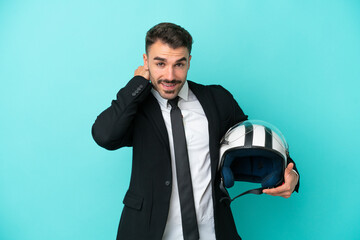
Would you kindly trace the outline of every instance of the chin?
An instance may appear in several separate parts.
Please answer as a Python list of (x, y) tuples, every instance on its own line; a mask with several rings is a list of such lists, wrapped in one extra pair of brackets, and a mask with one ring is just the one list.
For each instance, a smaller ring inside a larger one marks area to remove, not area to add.
[(168, 100), (175, 98), (178, 94), (179, 93), (174, 91), (172, 92), (163, 92), (160, 94), (162, 98), (163, 97), (165, 99), (170, 99)]

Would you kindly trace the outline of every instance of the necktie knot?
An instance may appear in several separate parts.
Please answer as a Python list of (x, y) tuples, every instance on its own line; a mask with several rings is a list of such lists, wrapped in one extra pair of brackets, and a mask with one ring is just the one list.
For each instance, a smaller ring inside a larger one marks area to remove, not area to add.
[(176, 109), (178, 106), (178, 104), (179, 96), (177, 96), (173, 99), (168, 100), (168, 103), (171, 105), (172, 109)]

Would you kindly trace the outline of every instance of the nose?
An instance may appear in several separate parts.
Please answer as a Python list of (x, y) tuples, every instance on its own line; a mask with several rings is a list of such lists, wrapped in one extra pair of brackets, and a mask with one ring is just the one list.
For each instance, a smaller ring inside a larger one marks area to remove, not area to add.
[(174, 72), (174, 68), (171, 66), (169, 66), (166, 71), (166, 76), (165, 76), (167, 80), (171, 81), (174, 80), (174, 75), (175, 77)]

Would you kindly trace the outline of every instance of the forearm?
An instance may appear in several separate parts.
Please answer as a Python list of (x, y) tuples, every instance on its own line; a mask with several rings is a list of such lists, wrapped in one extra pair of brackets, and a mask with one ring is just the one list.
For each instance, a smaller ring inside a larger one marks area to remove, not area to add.
[(97, 118), (92, 127), (92, 136), (97, 144), (109, 150), (114, 150), (124, 146), (131, 146), (132, 142), (132, 137), (133, 121), (137, 112), (138, 106), (140, 104), (144, 101), (150, 92), (151, 88), (149, 81), (144, 78), (139, 76), (136, 76), (130, 80), (127, 85), (118, 92), (117, 99), (112, 101), (111, 106), (101, 113)]

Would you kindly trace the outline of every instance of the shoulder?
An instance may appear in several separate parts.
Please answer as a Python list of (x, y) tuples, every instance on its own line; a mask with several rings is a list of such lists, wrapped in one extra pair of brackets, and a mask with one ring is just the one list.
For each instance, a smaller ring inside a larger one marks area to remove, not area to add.
[(191, 90), (200, 93), (205, 93), (210, 94), (215, 98), (221, 99), (224, 98), (228, 98), (233, 99), (233, 97), (231, 93), (221, 85), (205, 85), (193, 82), (193, 81), (188, 80), (188, 83)]
[(245, 115), (243, 111), (238, 104), (230, 92), (220, 85), (204, 85), (196, 83), (189, 81), (189, 87), (194, 93), (202, 104), (204, 108), (215, 109), (216, 113), (225, 127), (228, 128), (235, 124), (239, 122), (247, 119), (247, 115)]

